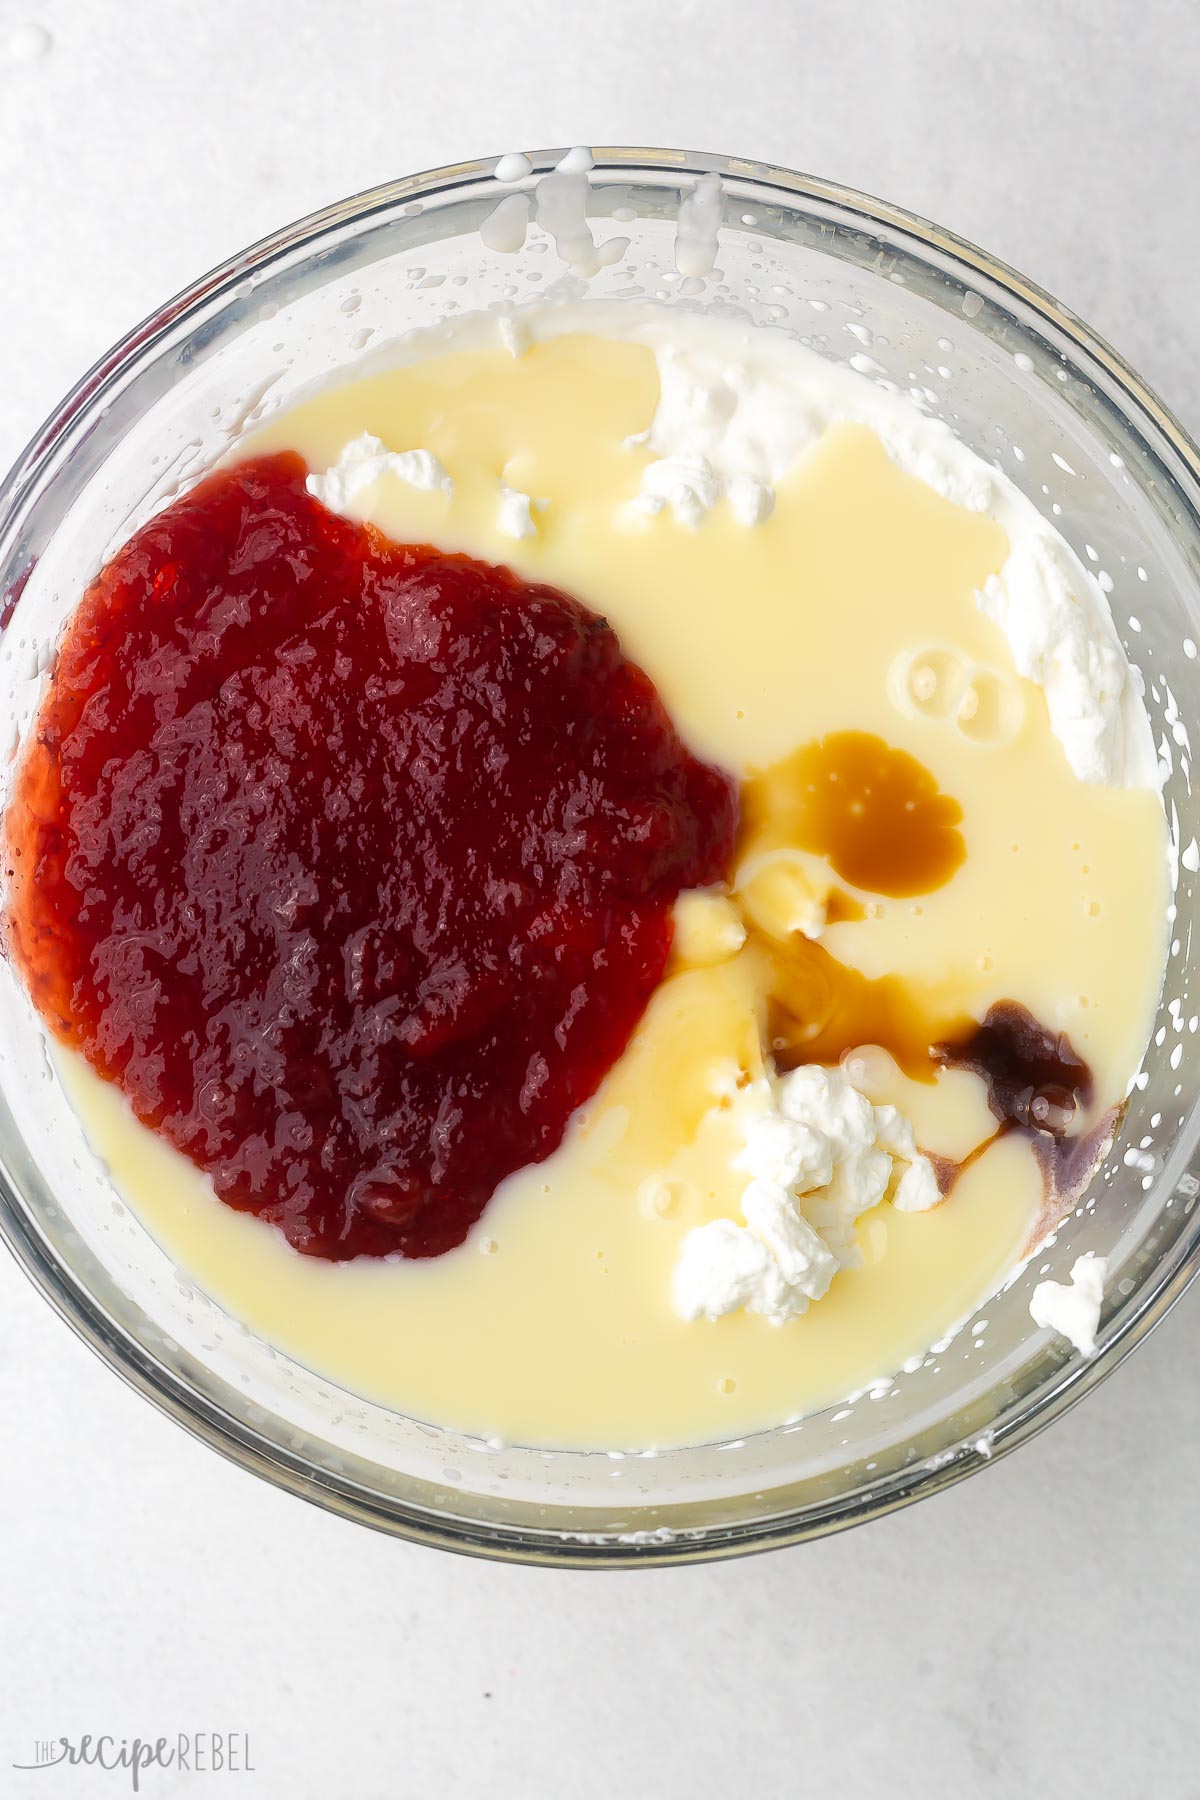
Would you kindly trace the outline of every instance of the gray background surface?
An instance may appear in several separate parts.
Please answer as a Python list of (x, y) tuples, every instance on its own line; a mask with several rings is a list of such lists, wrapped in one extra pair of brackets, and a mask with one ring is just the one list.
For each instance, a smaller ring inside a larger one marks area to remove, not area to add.
[[(1200, 1300), (1193, 1293), (1126, 1368), (1048, 1435), (943, 1498), (838, 1540), (736, 1565), (632, 1575), (543, 1574), (474, 1564), (382, 1540), (274, 1493), (194, 1444), (106, 1373), (0, 1257), (0, 1796), (127, 1793), (127, 1776), (66, 1769), (14, 1775), (40, 1736), (226, 1729), (250, 1732), (254, 1775), (144, 1778), (144, 1793), (344, 1800), (740, 1795), (1125, 1797), (1200, 1796), (1194, 1720), (1197, 1674)], [(1194, 431), (1200, 428), (1199, 9), (1192, 0), (1013, 0), (994, 8), (918, 0), (813, 6), (788, 0), (484, 4), (482, 0), (0, 0), (0, 461), (11, 458), (67, 385), (126, 327), (201, 270), (287, 219), (386, 177), (472, 154), (589, 141), (725, 149), (810, 170), (894, 199), (983, 244), (1059, 295), (1126, 354)], [(46, 55), (15, 63), (10, 33), (35, 22), (52, 35)]]

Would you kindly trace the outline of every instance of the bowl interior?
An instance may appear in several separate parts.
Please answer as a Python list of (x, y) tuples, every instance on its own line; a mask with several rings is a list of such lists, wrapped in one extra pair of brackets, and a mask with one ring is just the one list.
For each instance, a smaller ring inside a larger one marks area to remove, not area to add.
[[(1165, 797), (1179, 864), (1165, 992), (1119, 1138), (1077, 1213), (986, 1308), (986, 1331), (961, 1330), (888, 1388), (744, 1441), (659, 1454), (579, 1453), (496, 1447), (402, 1417), (346, 1392), (261, 1342), (193, 1288), (126, 1208), (86, 1143), (48, 1060), (41, 1030), (7, 963), (0, 962), (0, 1135), (5, 1231), (57, 1305), (125, 1374), (202, 1435), (253, 1468), (356, 1517), (428, 1540), (542, 1561), (689, 1558), (795, 1538), (866, 1516), (956, 1477), (1022, 1438), (1112, 1364), (1183, 1288), (1196, 1255), (1198, 1012), (1191, 999), (1200, 809), (1191, 785), (1189, 724), (1200, 719), (1197, 478), (1185, 437), (1114, 356), (1021, 279), (914, 220), (820, 184), (734, 160), (598, 151), (589, 211), (597, 239), (628, 238), (620, 260), (585, 282), (566, 269), (536, 226), (516, 253), (487, 250), (478, 230), (505, 192), (475, 163), (394, 184), (288, 230), (197, 285), (117, 349), (68, 400), (9, 479), (0, 531), (0, 585), (7, 595), (0, 649), (0, 692), (13, 752), (31, 725), (61, 629), (85, 583), (136, 526), (223, 455), (237, 436), (320, 381), (414, 353), (396, 339), (460, 315), (561, 298), (712, 308), (788, 330), (813, 347), (907, 393), (1018, 482), (1104, 580), (1128, 654), (1140, 671), (1167, 774)], [(1111, 1259), (1100, 1358), (1088, 1367), (1030, 1325), (1031, 1286), (1089, 1248)], [(673, 269), (678, 202), (703, 170), (722, 175), (723, 215), (716, 268), (707, 279), (682, 280)], [(542, 156), (521, 191), (554, 162)]]

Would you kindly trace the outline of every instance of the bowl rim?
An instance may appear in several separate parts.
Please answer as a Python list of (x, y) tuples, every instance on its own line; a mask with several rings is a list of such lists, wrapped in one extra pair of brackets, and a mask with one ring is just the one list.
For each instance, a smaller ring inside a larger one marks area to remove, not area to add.
[[(888, 1476), (868, 1489), (796, 1511), (646, 1544), (605, 1534), (598, 1543), (396, 1503), (257, 1434), (152, 1356), (109, 1318), (91, 1292), (53, 1256), (21, 1203), (19, 1186), (0, 1150), (0, 1238), (61, 1319), (119, 1376), (169, 1418), (238, 1466), (319, 1507), (409, 1541), (504, 1561), (552, 1567), (626, 1567), (711, 1561), (778, 1548), (847, 1529), (949, 1488), (1028, 1441), (1095, 1388), (1149, 1335), (1200, 1272), (1200, 1209), (1188, 1243), (1179, 1241), (1116, 1319), (1097, 1356), (1069, 1359), (1023, 1401), (1023, 1413), (986, 1445)], [(855, 227), (899, 235), (950, 264), (959, 279), (977, 277), (1000, 290), (1106, 373), (1127, 417), (1145, 420), (1165, 439), (1200, 495), (1200, 449), (1178, 419), (1117, 351), (1040, 286), (967, 240), (911, 211), (841, 184), (777, 166), (708, 152), (600, 146), (593, 148), (594, 175), (688, 179), (709, 173), (794, 203), (834, 207)], [(29, 440), (0, 485), (0, 528), (12, 516), (74, 427), (102, 402), (103, 393), (179, 321), (282, 258), (313, 247), (324, 237), (412, 202), (454, 197), (456, 189), (498, 196), (515, 190), (494, 181), (495, 155), (433, 168), (372, 186), (279, 228), (223, 261), (170, 298), (117, 341), (72, 387)], [(528, 153), (534, 177), (548, 172), (565, 154), (561, 148)], [(1180, 495), (1199, 533), (1200, 515), (1190, 496)]]

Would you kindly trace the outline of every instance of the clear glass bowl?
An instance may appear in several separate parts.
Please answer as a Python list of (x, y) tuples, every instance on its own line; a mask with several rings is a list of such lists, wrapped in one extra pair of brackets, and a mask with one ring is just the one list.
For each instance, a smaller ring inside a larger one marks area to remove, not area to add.
[[(536, 229), (517, 254), (487, 251), (478, 229), (503, 193), (482, 161), (398, 180), (288, 228), (200, 280), (121, 342), (60, 405), (9, 476), (0, 495), (0, 703), (12, 721), (12, 749), (29, 727), (60, 628), (88, 578), (146, 516), (220, 457), (239, 431), (338, 369), (359, 374), (396, 334), (466, 311), (564, 295), (734, 308), (907, 389), (1019, 482), (1085, 557), (1111, 576), (1113, 607), (1171, 765), (1165, 801), (1182, 855), (1166, 990), (1120, 1137), (1082, 1208), (987, 1308), (987, 1333), (961, 1332), (888, 1390), (741, 1442), (643, 1456), (493, 1448), (366, 1403), (278, 1353), (196, 1293), (122, 1204), (87, 1146), (48, 1061), (39, 1025), (6, 964), (0, 964), (0, 1223), (16, 1255), (62, 1315), (118, 1372), (189, 1429), (250, 1470), (347, 1516), (429, 1544), (537, 1563), (610, 1565), (695, 1560), (789, 1543), (866, 1519), (958, 1480), (1025, 1440), (1111, 1371), (1181, 1294), (1200, 1258), (1198, 1028), (1192, 1005), (1200, 801), (1191, 794), (1188, 728), (1199, 720), (1200, 455), (1185, 433), (1119, 357), (1044, 293), (970, 246), (895, 208), (816, 180), (735, 158), (608, 148), (597, 150), (589, 208), (600, 237), (631, 240), (619, 262), (582, 285)], [(1028, 1294), (1044, 1272), (1060, 1277), (1084, 1248), (1107, 1255), (1112, 1269), (1096, 1358), (1086, 1362), (1030, 1324)], [(725, 193), (717, 270), (703, 283), (672, 274), (679, 195), (702, 173), (718, 173)], [(558, 159), (538, 154), (527, 188)]]

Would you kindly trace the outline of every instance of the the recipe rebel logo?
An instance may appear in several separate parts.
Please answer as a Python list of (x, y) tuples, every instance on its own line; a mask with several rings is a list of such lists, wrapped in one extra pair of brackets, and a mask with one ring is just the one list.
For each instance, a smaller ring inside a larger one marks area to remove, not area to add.
[(255, 1772), (248, 1733), (186, 1732), (149, 1739), (117, 1737), (107, 1734), (85, 1734), (73, 1739), (64, 1735), (35, 1741), (32, 1759), (12, 1762), (12, 1769), (29, 1773), (54, 1767), (92, 1768), (126, 1775), (133, 1793), (141, 1792), (142, 1776), (149, 1770), (158, 1769), (193, 1774), (234, 1774)]

